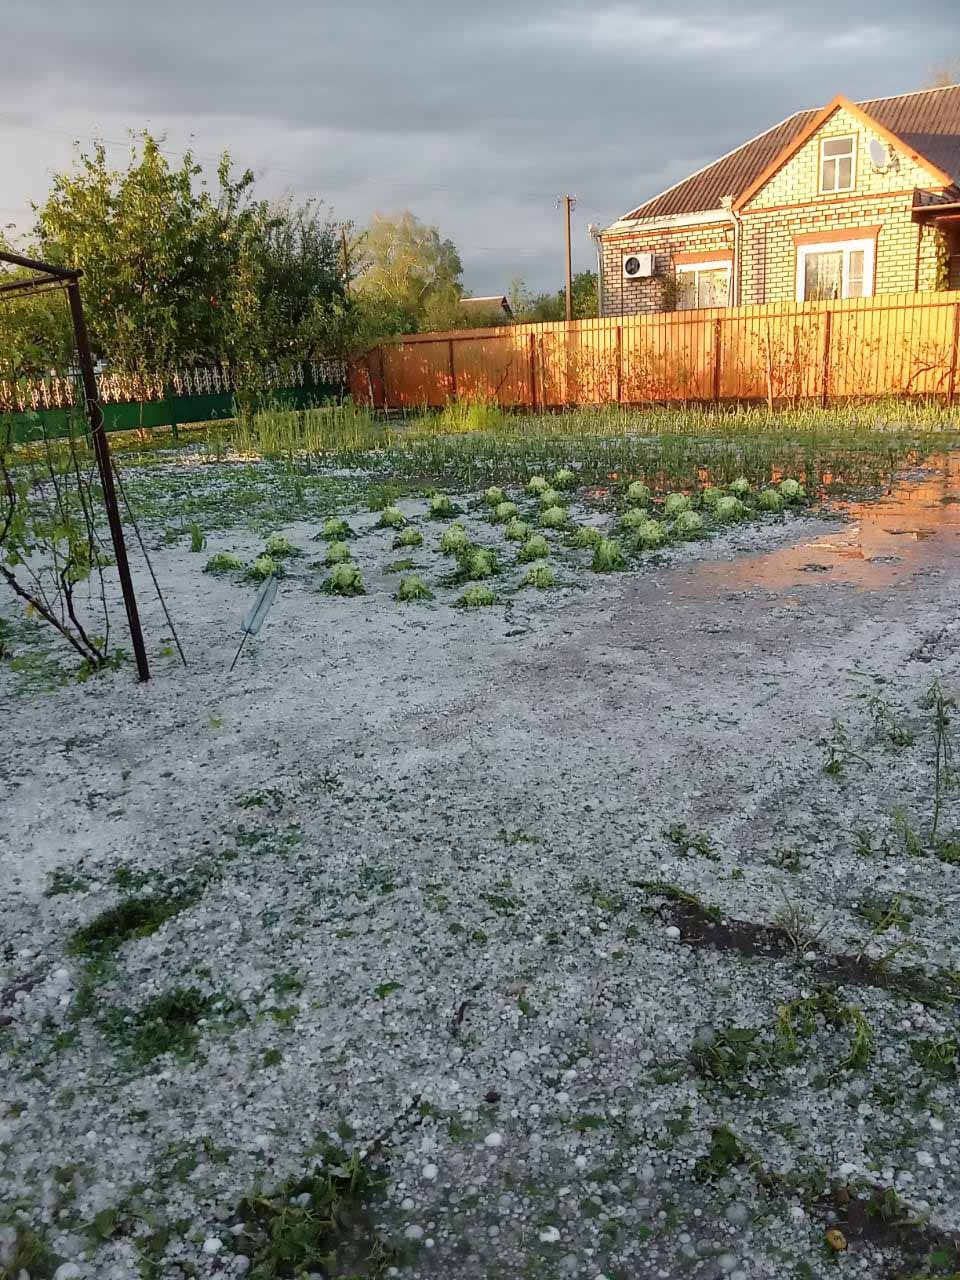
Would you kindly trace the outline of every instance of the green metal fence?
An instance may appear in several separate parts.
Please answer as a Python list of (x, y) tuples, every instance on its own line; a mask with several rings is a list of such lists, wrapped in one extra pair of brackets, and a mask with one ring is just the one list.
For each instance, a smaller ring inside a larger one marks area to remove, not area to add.
[[(235, 416), (234, 377), (226, 366), (178, 371), (166, 376), (105, 373), (98, 378), (106, 429), (111, 432), (167, 427), (229, 419)], [(79, 382), (71, 375), (32, 381), (0, 381), (0, 419), (11, 424), (13, 440), (21, 443), (70, 435), (82, 411), (83, 397)], [(301, 409), (314, 407), (342, 397), (346, 389), (346, 368), (340, 361), (326, 360), (281, 367), (273, 365), (262, 372), (262, 390), (254, 399), (262, 405)]]

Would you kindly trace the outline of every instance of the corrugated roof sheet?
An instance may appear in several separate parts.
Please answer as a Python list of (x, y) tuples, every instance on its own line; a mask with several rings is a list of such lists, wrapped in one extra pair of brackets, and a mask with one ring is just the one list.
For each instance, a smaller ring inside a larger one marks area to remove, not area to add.
[[(725, 196), (739, 197), (818, 114), (817, 109), (798, 112), (625, 215), (623, 220), (664, 217), (716, 210)], [(862, 102), (856, 104), (880, 124), (903, 140), (908, 147), (954, 177), (960, 178), (960, 85)]]

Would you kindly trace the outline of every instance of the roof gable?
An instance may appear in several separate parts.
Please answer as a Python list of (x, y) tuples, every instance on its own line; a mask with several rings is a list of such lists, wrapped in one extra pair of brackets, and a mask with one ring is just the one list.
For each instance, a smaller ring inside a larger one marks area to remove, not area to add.
[(960, 179), (960, 85), (853, 104), (840, 96), (822, 110), (804, 110), (793, 115), (671, 187), (622, 217), (621, 222), (664, 218), (718, 210), (724, 197), (732, 197), (738, 208), (764, 184), (757, 181), (765, 174), (767, 180), (840, 107), (853, 111), (863, 121), (928, 171), (932, 185), (945, 186)]

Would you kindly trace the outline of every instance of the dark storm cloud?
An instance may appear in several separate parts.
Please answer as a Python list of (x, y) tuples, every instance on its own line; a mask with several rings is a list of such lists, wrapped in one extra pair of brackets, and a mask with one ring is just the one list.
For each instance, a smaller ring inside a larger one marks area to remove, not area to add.
[(892, 2), (741, 3), (731, 8), (682, 0), (666, 5), (413, 1), (333, 5), (284, 0), (147, 4), (107, 0), (76, 7), (44, 0), (0, 0), (6, 35), (0, 57), (0, 156), (8, 181), (0, 206), (18, 207), (43, 194), (46, 168), (63, 162), (55, 129), (122, 138), (126, 126), (167, 130), (171, 148), (192, 144), (202, 156), (226, 147), (257, 170), (268, 192), (322, 193), (341, 215), (364, 221), (372, 210), (408, 206), (435, 222), (461, 246), (470, 284), (481, 291), (503, 288), (516, 272), (543, 286), (558, 284), (559, 225), (554, 200), (565, 189), (579, 195), (578, 258), (589, 266), (585, 221), (607, 221), (798, 108), (822, 104), (838, 90), (859, 98), (917, 88), (934, 63), (960, 52), (960, 14), (955, 0), (934, 0), (913, 11)]

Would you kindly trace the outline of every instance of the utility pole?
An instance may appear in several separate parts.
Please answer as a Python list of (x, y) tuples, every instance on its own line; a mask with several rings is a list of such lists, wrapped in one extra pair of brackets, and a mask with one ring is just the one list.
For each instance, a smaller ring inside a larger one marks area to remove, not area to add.
[(566, 269), (565, 282), (565, 319), (570, 322), (573, 317), (572, 284), (571, 216), (573, 210), (576, 206), (576, 196), (567, 194), (562, 197), (564, 208), (565, 234), (565, 265)]

